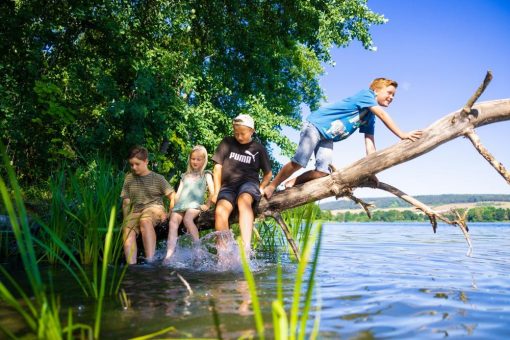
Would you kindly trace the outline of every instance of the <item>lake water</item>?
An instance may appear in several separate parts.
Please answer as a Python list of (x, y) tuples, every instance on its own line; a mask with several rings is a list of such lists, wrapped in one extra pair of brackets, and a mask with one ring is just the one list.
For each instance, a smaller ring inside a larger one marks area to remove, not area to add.
[[(458, 339), (510, 339), (510, 224), (470, 224), (470, 232), (474, 248), (471, 257), (466, 256), (468, 248), (461, 232), (456, 227), (440, 224), (436, 235), (429, 224), (389, 223), (325, 224), (317, 276), (315, 302), (321, 305), (319, 339)], [(244, 336), (256, 336), (247, 284), (240, 269), (220, 270), (209, 264), (181, 260), (188, 257), (184, 256), (168, 266), (161, 263), (138, 265), (129, 268), (123, 286), (131, 302), (131, 307), (123, 309), (117, 304), (106, 305), (102, 338), (123, 339), (147, 334), (173, 325), (176, 330), (160, 337), (199, 337), (232, 339)], [(276, 293), (276, 260), (274, 254), (259, 254), (253, 264), (268, 338), (272, 338), (271, 303)], [(84, 300), (76, 290), (63, 287), (61, 291), (63, 308), (72, 305), (77, 321), (90, 321), (94, 306)], [(284, 256), (283, 261), (283, 281), (288, 311), (290, 304), (296, 265)], [(174, 272), (185, 278), (192, 290), (192, 295)], [(216, 312), (221, 328), (215, 327), (213, 316)], [(314, 313), (310, 315), (310, 330), (313, 325)]]

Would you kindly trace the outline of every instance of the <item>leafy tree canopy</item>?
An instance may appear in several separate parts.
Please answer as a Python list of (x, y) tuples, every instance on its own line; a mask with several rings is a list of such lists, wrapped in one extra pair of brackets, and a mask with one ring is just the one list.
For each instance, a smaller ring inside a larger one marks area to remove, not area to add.
[(372, 12), (363, 0), (221, 1), (217, 0), (69, 1), (17, 0), (0, 3), (0, 93), (0, 133), (21, 179), (28, 183), (43, 180), (64, 161), (70, 166), (86, 163), (99, 154), (109, 156), (115, 164), (122, 168), (127, 149), (136, 144), (143, 144), (151, 151), (158, 171), (169, 175), (184, 169), (188, 150), (195, 144), (202, 144), (212, 153), (223, 136), (231, 134), (231, 119), (239, 113), (249, 113), (256, 119), (258, 137), (269, 149), (273, 142), (287, 154), (292, 153), (293, 145), (281, 132), (281, 126), (299, 127), (300, 121), (300, 104), (316, 107), (322, 95), (318, 82), (323, 63), (331, 62), (329, 51), (334, 46), (347, 46), (352, 40), (359, 40), (367, 48), (371, 47), (370, 25), (385, 23), (383, 16)]

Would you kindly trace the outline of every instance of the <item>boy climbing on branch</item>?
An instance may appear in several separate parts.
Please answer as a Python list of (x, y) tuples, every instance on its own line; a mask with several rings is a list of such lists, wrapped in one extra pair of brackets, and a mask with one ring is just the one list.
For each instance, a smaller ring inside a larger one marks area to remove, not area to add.
[(393, 100), (398, 85), (396, 81), (384, 78), (377, 78), (370, 83), (370, 88), (362, 90), (355, 95), (312, 112), (303, 125), (297, 150), (290, 162), (283, 167), (264, 191), (265, 196), (269, 199), (279, 185), (297, 171), (306, 166), (313, 152), (316, 159), (315, 170), (310, 170), (284, 183), (287, 188), (330, 174), (329, 166), (332, 162), (333, 143), (347, 138), (359, 128), (360, 132), (365, 134), (365, 145), (367, 155), (376, 151), (374, 136), (375, 115), (382, 120), (389, 130), (401, 139), (418, 140), (422, 135), (422, 130), (415, 130), (407, 133), (400, 130), (394, 121), (382, 108), (390, 105)]

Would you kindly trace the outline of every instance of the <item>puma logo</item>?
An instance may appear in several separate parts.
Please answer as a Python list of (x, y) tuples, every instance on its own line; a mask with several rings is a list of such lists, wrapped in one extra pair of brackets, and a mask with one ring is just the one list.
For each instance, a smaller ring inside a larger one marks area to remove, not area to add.
[(255, 156), (260, 152), (256, 152), (255, 154), (252, 154), (249, 150), (245, 150), (246, 151), (244, 152), (252, 157), (254, 162), (255, 162)]

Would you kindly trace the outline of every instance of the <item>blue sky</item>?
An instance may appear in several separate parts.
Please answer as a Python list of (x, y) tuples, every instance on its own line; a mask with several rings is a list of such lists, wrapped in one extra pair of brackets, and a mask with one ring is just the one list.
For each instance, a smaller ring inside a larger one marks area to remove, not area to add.
[[(331, 52), (336, 66), (327, 66), (320, 82), (328, 102), (339, 100), (367, 87), (374, 77), (387, 77), (398, 81), (399, 86), (395, 99), (387, 110), (402, 130), (424, 129), (442, 117), (462, 107), (477, 88), (483, 79), (487, 70), (492, 70), (494, 78), (478, 102), (496, 99), (510, 98), (510, 0), (438, 0), (420, 1), (398, 0), (371, 0), (367, 4), (374, 12), (382, 14), (389, 20), (385, 25), (375, 26), (371, 29), (376, 52), (364, 50), (359, 42), (353, 42), (348, 48), (336, 48)], [(382, 172), (377, 176), (380, 180), (395, 186), (411, 195), (456, 193), (460, 194), (481, 193), (493, 193), (510, 194), (510, 186), (478, 153), (467, 138), (457, 138), (420, 157)], [(485, 126), (476, 130), (482, 142), (499, 161), (510, 169), (510, 151), (509, 144), (510, 122), (502, 122)], [(334, 144), (334, 163), (339, 169), (364, 156), (363, 134), (356, 133), (348, 139)], [(391, 146), (399, 140), (381, 122), (377, 122), (375, 137), (378, 150)], [(359, 197), (388, 196), (384, 192), (368, 189), (360, 189), (355, 192)], [(294, 142), (298, 142), (298, 132), (284, 129)], [(281, 162), (287, 162), (288, 158), (280, 157)], [(310, 161), (308, 169), (314, 166)]]

